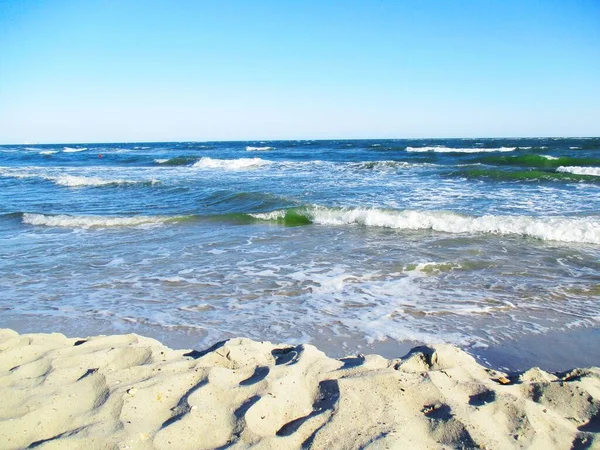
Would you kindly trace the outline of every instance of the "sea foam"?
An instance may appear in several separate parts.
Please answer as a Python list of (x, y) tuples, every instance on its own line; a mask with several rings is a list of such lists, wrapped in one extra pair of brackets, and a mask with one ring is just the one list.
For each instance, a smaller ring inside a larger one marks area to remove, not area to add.
[(518, 147), (510, 147), (488, 148), (452, 148), (440, 146), (428, 146), (424, 147), (406, 147), (406, 152), (427, 152), (450, 153), (471, 153), (494, 152), (510, 152), (514, 151)]
[(86, 228), (97, 227), (101, 228), (110, 227), (121, 227), (145, 225), (159, 225), (171, 221), (175, 221), (182, 217), (148, 216), (116, 217), (106, 216), (82, 216), (60, 215), (49, 215), (28, 213), (24, 213), (22, 219), (22, 223), (31, 225), (55, 227)]
[(312, 223), (326, 225), (337, 225), (358, 224), (363, 226), (410, 230), (431, 230), (449, 233), (475, 233), (505, 235), (518, 235), (553, 241), (600, 244), (600, 218), (593, 217), (579, 218), (557, 217), (540, 217), (519, 215), (509, 216), (494, 215), (470, 216), (444, 211), (391, 210), (364, 208), (342, 208), (310, 207), (305, 209), (291, 210), (282, 210), (250, 215), (256, 219), (269, 221), (285, 219), (288, 215), (293, 214), (304, 216)]
[(246, 149), (246, 151), (268, 151), (273, 149), (273, 147), (267, 146), (261, 147), (247, 146)]
[(68, 153), (72, 153), (79, 152), (87, 150), (87, 148), (76, 148), (64, 147), (63, 152)]
[(591, 167), (569, 166), (561, 166), (556, 169), (557, 172), (568, 173), (579, 175), (600, 176), (600, 167)]
[(159, 183), (155, 180), (136, 180), (116, 179), (100, 178), (100, 177), (63, 174), (58, 175), (41, 173), (30, 170), (15, 170), (11, 168), (0, 168), (0, 176), (20, 179), (35, 178), (46, 180), (61, 186), (72, 187), (93, 187), (115, 185), (151, 184)]
[(271, 161), (264, 160), (260, 158), (243, 158), (226, 160), (228, 159), (215, 159), (208, 157), (203, 157), (192, 166), (196, 168), (207, 169), (239, 170), (252, 169), (268, 165), (272, 163)]

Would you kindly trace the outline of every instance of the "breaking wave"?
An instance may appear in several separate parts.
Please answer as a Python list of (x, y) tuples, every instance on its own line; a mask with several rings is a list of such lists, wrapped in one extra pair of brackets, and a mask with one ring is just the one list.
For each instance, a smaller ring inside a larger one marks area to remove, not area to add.
[(591, 167), (569, 166), (562, 166), (557, 168), (557, 172), (569, 173), (577, 175), (592, 176), (600, 176), (600, 167)]
[(172, 217), (162, 216), (142, 216), (122, 217), (100, 216), (82, 216), (60, 215), (49, 215), (28, 213), (24, 213), (22, 217), (22, 223), (32, 225), (54, 227), (81, 228), (85, 228), (128, 227), (146, 225), (158, 225), (170, 222), (185, 220), (186, 216), (176, 216)]
[(600, 166), (600, 158), (582, 158), (566, 156), (558, 156), (531, 154), (526, 155), (504, 156), (496, 156), (492, 155), (481, 158), (477, 160), (482, 163), (487, 164), (506, 166), (521, 166), (541, 168), (554, 168), (562, 166)]
[(193, 167), (203, 169), (212, 169), (237, 170), (252, 169), (272, 164), (272, 162), (258, 158), (221, 159), (215, 159), (208, 157), (203, 157), (193, 165)]
[(469, 178), (487, 178), (500, 181), (513, 181), (517, 182), (524, 181), (571, 182), (588, 182), (595, 183), (599, 181), (595, 177), (588, 174), (570, 173), (566, 171), (523, 170), (517, 171), (510, 171), (497, 169), (478, 168), (474, 169), (470, 169), (454, 172), (452, 175)]
[(109, 179), (97, 177), (84, 176), (64, 174), (58, 175), (50, 175), (37, 173), (26, 171), (14, 171), (10, 169), (0, 168), (0, 176), (12, 178), (24, 179), (29, 178), (36, 178), (50, 181), (60, 186), (73, 187), (96, 187), (101, 186), (134, 185), (140, 184), (145, 185), (151, 185), (160, 182), (156, 180), (137, 180), (115, 179)]
[(517, 147), (510, 147), (488, 148), (452, 148), (440, 146), (427, 146), (423, 147), (406, 147), (406, 152), (427, 152), (450, 153), (476, 153), (499, 152), (510, 152), (516, 150)]
[(246, 149), (246, 151), (268, 151), (273, 149), (273, 147), (267, 146), (261, 147), (247, 146)]
[(64, 147), (63, 152), (66, 153), (74, 153), (84, 151), (88, 149), (86, 148), (76, 148)]
[(334, 226), (338, 225), (357, 224), (362, 226), (409, 230), (430, 230), (449, 233), (475, 233), (503, 235), (517, 235), (552, 241), (600, 244), (600, 218), (596, 217), (575, 218), (559, 217), (505, 216), (497, 215), (469, 216), (451, 212), (439, 211), (391, 210), (362, 208), (342, 208), (309, 207), (304, 208), (281, 210), (258, 214), (250, 214), (254, 219), (273, 221), (287, 225), (301, 225), (311, 223)]
[(194, 157), (190, 157), (180, 156), (181, 157), (177, 157), (162, 159), (153, 159), (154, 163), (164, 165), (172, 166), (176, 166), (185, 165), (197, 160), (198, 159)]

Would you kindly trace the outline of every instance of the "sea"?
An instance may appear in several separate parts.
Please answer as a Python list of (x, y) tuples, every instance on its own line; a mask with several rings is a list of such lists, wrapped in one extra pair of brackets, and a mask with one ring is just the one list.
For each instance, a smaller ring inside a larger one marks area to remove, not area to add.
[(450, 343), (460, 346), (489, 364), (510, 369), (526, 363), (558, 369), (577, 364), (600, 365), (600, 138), (331, 140), (23, 145), (0, 145), (0, 326), (23, 332), (60, 332), (72, 336), (134, 332), (159, 339), (172, 347), (202, 349), (227, 338), (242, 337), (288, 344), (312, 343), (331, 356), (376, 352), (394, 358), (415, 344)]

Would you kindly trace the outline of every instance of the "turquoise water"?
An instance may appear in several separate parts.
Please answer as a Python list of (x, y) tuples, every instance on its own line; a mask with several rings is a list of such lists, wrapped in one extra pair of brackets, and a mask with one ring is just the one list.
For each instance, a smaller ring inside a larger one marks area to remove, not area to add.
[(600, 138), (583, 139), (506, 139), (214, 142), (0, 146), (0, 325), (31, 331), (59, 330), (71, 335), (137, 331), (176, 346), (206, 346), (226, 337), (239, 336), (283, 342), (311, 342), (336, 355), (409, 341), (455, 343), (469, 349), (499, 346), (522, 338), (572, 330), (600, 328)]

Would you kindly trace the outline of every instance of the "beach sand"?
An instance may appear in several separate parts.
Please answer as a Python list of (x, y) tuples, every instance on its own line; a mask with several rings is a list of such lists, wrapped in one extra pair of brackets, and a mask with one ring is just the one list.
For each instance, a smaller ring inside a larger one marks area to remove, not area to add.
[(288, 346), (234, 338), (203, 351), (172, 350), (152, 339), (132, 334), (75, 339), (58, 334), (23, 334), (6, 329), (0, 331), (0, 448), (82, 448), (179, 449), (229, 448), (284, 449), (304, 448), (327, 449), (458, 448), (552, 448), (579, 449), (600, 448), (600, 368), (577, 369), (561, 374), (553, 374), (534, 368), (514, 375), (482, 367), (466, 352), (449, 345), (418, 347), (400, 359), (386, 359), (377, 355), (360, 355), (333, 360), (311, 345)]

